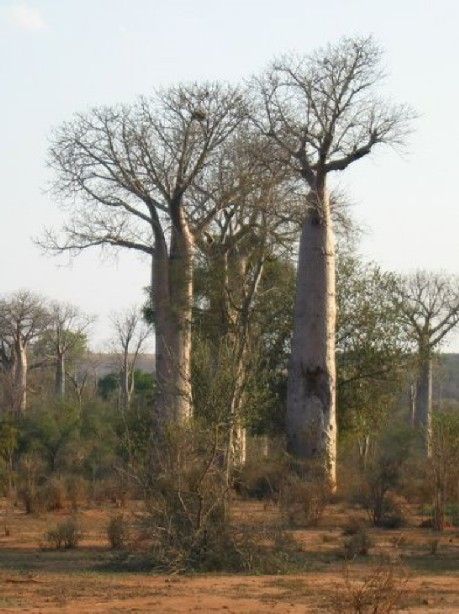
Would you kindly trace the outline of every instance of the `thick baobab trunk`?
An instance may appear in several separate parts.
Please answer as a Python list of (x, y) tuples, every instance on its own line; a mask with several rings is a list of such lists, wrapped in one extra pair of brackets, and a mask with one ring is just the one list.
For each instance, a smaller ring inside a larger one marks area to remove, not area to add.
[(57, 359), (55, 375), (55, 394), (59, 399), (63, 400), (65, 396), (65, 356), (62, 352), (57, 355)]
[(169, 336), (171, 352), (171, 382), (173, 398), (173, 418), (179, 422), (187, 421), (192, 414), (191, 363), (191, 334), (193, 287), (193, 258), (194, 248), (192, 236), (184, 222), (181, 227), (173, 229), (171, 243), (169, 272), (170, 286), (170, 303), (171, 307)]
[(289, 369), (287, 397), (287, 429), (289, 448), (292, 454), (301, 459), (316, 460), (322, 464), (332, 488), (336, 485), (336, 411), (335, 407), (336, 385), (335, 358), (335, 323), (336, 319), (335, 290), (335, 247), (328, 195), (324, 191), (317, 196), (310, 194), (309, 198), (310, 204), (304, 221), (300, 240), (292, 347)]
[(156, 418), (162, 422), (168, 422), (171, 417), (171, 411), (172, 401), (170, 381), (171, 375), (171, 349), (169, 343), (170, 314), (169, 277), (167, 248), (163, 239), (157, 237), (155, 251), (152, 261), (152, 302), (154, 314), (155, 340), (155, 374), (157, 386), (155, 401)]
[(431, 451), (430, 448), (431, 444), (432, 426), (432, 359), (429, 353), (422, 353), (420, 359), (419, 371), (416, 390), (415, 426), (422, 430), (425, 453), (429, 456)]
[(26, 410), (27, 402), (27, 371), (28, 369), (26, 347), (21, 340), (17, 340), (15, 344), (15, 349), (16, 357), (14, 366), (15, 370), (14, 375), (14, 398), (15, 410), (20, 413), (24, 412)]
[(172, 229), (170, 255), (163, 237), (158, 233), (152, 265), (152, 294), (154, 314), (156, 345), (156, 377), (157, 383), (156, 408), (157, 418), (161, 423), (181, 422), (191, 417), (191, 323), (193, 290), (192, 277), (193, 255), (193, 240), (186, 226)]

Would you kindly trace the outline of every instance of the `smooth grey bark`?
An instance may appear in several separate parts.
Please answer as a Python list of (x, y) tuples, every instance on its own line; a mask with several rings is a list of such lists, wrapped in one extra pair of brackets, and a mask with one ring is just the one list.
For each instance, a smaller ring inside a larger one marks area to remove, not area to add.
[(335, 293), (335, 249), (329, 199), (325, 190), (317, 195), (310, 193), (307, 212), (300, 237), (293, 333), (287, 392), (287, 429), (289, 450), (298, 458), (318, 461), (323, 467), (332, 487), (336, 485), (336, 400), (335, 334), (336, 318)]
[(26, 410), (27, 404), (27, 373), (28, 367), (26, 347), (21, 338), (19, 336), (15, 342), (15, 349), (16, 359), (14, 365), (14, 377), (15, 399), (15, 409), (18, 413), (22, 413)]
[(156, 236), (156, 246), (152, 264), (152, 295), (156, 343), (155, 357), (157, 386), (156, 403), (157, 419), (161, 422), (182, 422), (188, 420), (192, 413), (191, 372), (191, 329), (193, 290), (193, 266), (194, 244), (192, 236), (183, 217), (183, 213), (178, 212), (175, 226), (172, 230), (171, 244), (169, 253), (163, 236)]
[(416, 427), (422, 430), (423, 434), (423, 440), (426, 454), (430, 457), (431, 451), (432, 423), (432, 356), (428, 353), (421, 356), (420, 360), (419, 373), (416, 388), (415, 410), (414, 423)]
[(62, 400), (65, 398), (65, 381), (66, 377), (65, 366), (65, 353), (58, 353), (56, 357), (55, 383), (55, 395)]

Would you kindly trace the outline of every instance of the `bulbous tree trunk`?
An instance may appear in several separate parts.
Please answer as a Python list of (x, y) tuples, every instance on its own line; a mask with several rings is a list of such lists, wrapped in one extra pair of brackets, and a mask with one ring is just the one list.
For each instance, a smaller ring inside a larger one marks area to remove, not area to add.
[(56, 369), (55, 372), (55, 396), (62, 400), (65, 398), (65, 356), (62, 352), (57, 355)]
[(300, 238), (294, 325), (287, 394), (287, 429), (289, 449), (297, 458), (316, 461), (322, 465), (332, 488), (336, 486), (336, 408), (335, 329), (336, 317), (335, 294), (335, 247), (328, 195), (324, 189), (316, 194), (310, 193), (307, 213), (304, 221)]
[(415, 426), (422, 430), (423, 442), (426, 454), (430, 457), (431, 451), (432, 421), (432, 358), (430, 352), (421, 352), (420, 357), (420, 361), (418, 377), (416, 388), (415, 411)]

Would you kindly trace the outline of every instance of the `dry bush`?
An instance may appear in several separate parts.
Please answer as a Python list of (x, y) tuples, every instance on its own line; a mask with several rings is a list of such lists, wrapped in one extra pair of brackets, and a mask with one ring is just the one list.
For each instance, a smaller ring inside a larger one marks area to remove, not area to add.
[(243, 466), (235, 477), (234, 486), (236, 491), (243, 497), (278, 502), (279, 498), (279, 494), (286, 475), (289, 471), (288, 462), (283, 458), (275, 458), (271, 459), (265, 459), (261, 462), (250, 462)]
[(363, 520), (355, 516), (351, 516), (348, 521), (343, 527), (343, 534), (349, 536), (355, 535), (361, 531), (365, 528), (365, 524)]
[(426, 478), (426, 484), (429, 488), (432, 502), (432, 528), (439, 531), (443, 530), (446, 524), (448, 508), (448, 504), (457, 502), (459, 498), (459, 414), (443, 412), (435, 415), (432, 423), (431, 452), (427, 465)]
[(67, 496), (73, 510), (77, 510), (87, 502), (88, 492), (88, 486), (87, 482), (83, 477), (76, 475), (71, 475), (66, 478), (66, 486)]
[(316, 526), (323, 514), (330, 495), (330, 491), (327, 484), (317, 476), (317, 478), (311, 477), (307, 481), (300, 476), (292, 473), (284, 478), (284, 482), (281, 489), (279, 499), (279, 503), (282, 515), (291, 526)]
[(122, 514), (117, 514), (111, 518), (107, 527), (107, 537), (112, 549), (118, 550), (125, 549), (128, 545), (130, 537), (130, 527), (128, 522)]
[(42, 459), (38, 454), (30, 453), (22, 456), (18, 464), (17, 477), (18, 484), (17, 493), (18, 500), (23, 504), (26, 513), (39, 513), (45, 510), (43, 497), (39, 486), (44, 483), (45, 466)]
[(440, 542), (441, 541), (437, 538), (433, 538), (428, 541), (428, 550), (431, 555), (436, 555), (437, 553)]
[(188, 569), (199, 570), (219, 570), (236, 571), (244, 568), (243, 554), (238, 547), (235, 536), (229, 525), (227, 510), (229, 487), (223, 462), (225, 438), (222, 429), (216, 426), (209, 429), (195, 426), (173, 428), (165, 433), (161, 443), (156, 442), (144, 488), (146, 495), (146, 513), (143, 518), (143, 527), (149, 539), (152, 565), (157, 569), (183, 571)]
[(58, 478), (49, 478), (39, 491), (46, 511), (55, 511), (63, 509), (65, 507), (66, 491), (65, 485), (62, 479)]
[(365, 529), (359, 529), (356, 533), (351, 535), (344, 540), (343, 550), (344, 552), (344, 557), (349, 560), (354, 558), (357, 556), (367, 556), (373, 544), (372, 540)]
[(47, 545), (54, 549), (75, 549), (83, 536), (82, 532), (77, 521), (74, 519), (69, 519), (59, 524), (53, 529), (44, 534), (44, 538)]
[(343, 572), (343, 582), (334, 595), (331, 604), (331, 610), (338, 613), (375, 614), (387, 614), (399, 610), (407, 594), (408, 575), (405, 569), (397, 563), (380, 563), (368, 574), (362, 579), (352, 577), (349, 566), (345, 566)]

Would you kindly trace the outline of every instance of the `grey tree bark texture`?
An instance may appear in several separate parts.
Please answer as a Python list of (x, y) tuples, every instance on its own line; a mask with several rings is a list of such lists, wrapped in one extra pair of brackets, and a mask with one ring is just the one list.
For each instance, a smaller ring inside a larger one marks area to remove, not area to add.
[(432, 358), (430, 353), (421, 355), (418, 377), (416, 387), (415, 410), (415, 427), (420, 428), (424, 434), (423, 441), (426, 455), (430, 457), (431, 449), (432, 427)]
[(290, 450), (297, 458), (304, 459), (319, 458), (332, 485), (336, 483), (336, 386), (335, 341), (336, 310), (335, 291), (335, 247), (328, 195), (325, 191), (321, 194), (308, 194), (308, 210), (303, 225), (300, 240), (292, 345), (287, 394), (287, 428)]
[(295, 316), (287, 396), (287, 427), (290, 449), (295, 456), (322, 464), (333, 490), (336, 484), (335, 328), (335, 260), (332, 218), (327, 184), (331, 173), (345, 170), (356, 161), (368, 155), (378, 144), (397, 144), (403, 140), (411, 114), (407, 109), (386, 104), (373, 89), (381, 77), (380, 67), (381, 51), (371, 38), (344, 38), (335, 45), (330, 45), (306, 56), (288, 55), (275, 60), (262, 77), (255, 80), (260, 105), (253, 121), (275, 151), (275, 156), (291, 174), (291, 181), (297, 183), (299, 193), (308, 192), (302, 213), (298, 263)]
[(65, 398), (65, 385), (66, 381), (65, 362), (65, 353), (58, 353), (56, 356), (55, 384), (55, 394), (58, 398), (63, 399)]

